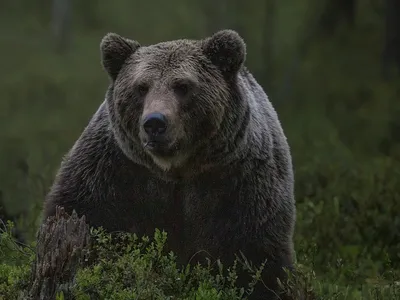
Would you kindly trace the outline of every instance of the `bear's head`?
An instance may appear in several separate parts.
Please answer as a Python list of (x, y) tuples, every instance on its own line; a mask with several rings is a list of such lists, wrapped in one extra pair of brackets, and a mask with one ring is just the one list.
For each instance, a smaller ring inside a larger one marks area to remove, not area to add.
[(241, 105), (237, 89), (238, 74), (245, 60), (246, 48), (244, 41), (234, 30), (222, 30), (203, 40), (176, 40), (143, 47), (137, 42), (112, 33), (107, 34), (100, 44), (103, 66), (110, 78), (111, 82), (107, 98), (107, 105), (112, 126), (117, 140), (124, 153), (134, 161), (154, 167), (154, 163), (165, 172), (175, 169), (194, 168), (196, 163), (204, 165), (211, 162), (212, 152), (222, 152), (237, 117), (236, 113)]

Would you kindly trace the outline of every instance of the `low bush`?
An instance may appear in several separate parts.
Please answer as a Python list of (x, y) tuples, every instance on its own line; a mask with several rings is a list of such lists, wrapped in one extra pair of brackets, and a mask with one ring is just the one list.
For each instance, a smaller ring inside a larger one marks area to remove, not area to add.
[[(87, 264), (78, 270), (71, 290), (67, 292), (72, 294), (73, 298), (78, 300), (95, 299), (163, 299), (226, 300), (245, 299), (251, 293), (253, 285), (258, 281), (260, 268), (251, 267), (240, 258), (231, 266), (224, 266), (219, 262), (202, 266), (198, 265), (181, 267), (177, 266), (175, 255), (171, 252), (167, 253), (164, 247), (167, 237), (167, 233), (156, 230), (153, 238), (145, 237), (138, 238), (135, 234), (120, 234), (117, 239), (101, 230), (91, 230), (92, 244), (86, 255)], [(304, 260), (302, 264), (298, 263), (296, 276), (290, 273), (286, 289), (288, 295), (292, 295), (294, 299), (299, 299), (299, 295), (305, 295), (305, 300), (324, 299), (342, 299), (346, 300), (359, 299), (383, 299), (387, 300), (396, 299), (400, 296), (400, 285), (395, 278), (395, 272), (390, 272), (392, 277), (387, 276), (374, 280), (367, 281), (363, 284), (343, 285), (339, 282), (338, 275), (348, 276), (352, 267), (341, 264), (334, 266), (330, 271), (318, 276), (312, 268), (313, 263), (312, 256), (307, 256), (303, 250), (302, 255)], [(10, 225), (1, 233), (0, 288), (0, 299), (25, 299), (29, 287), (31, 267), (34, 257), (34, 244), (29, 246), (18, 245), (10, 233)], [(253, 275), (253, 281), (246, 287), (236, 286), (236, 270), (244, 267)], [(65, 291), (59, 291), (56, 297), (57, 300), (65, 299)]]

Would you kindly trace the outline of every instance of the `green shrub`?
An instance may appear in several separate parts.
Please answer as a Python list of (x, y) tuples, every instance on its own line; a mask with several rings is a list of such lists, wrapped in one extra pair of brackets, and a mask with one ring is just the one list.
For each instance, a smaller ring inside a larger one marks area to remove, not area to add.
[[(243, 260), (238, 260), (231, 266), (223, 266), (219, 261), (215, 266), (210, 263), (204, 267), (199, 265), (180, 267), (176, 265), (176, 258), (173, 253), (166, 253), (164, 247), (167, 237), (165, 232), (156, 231), (153, 239), (146, 237), (139, 238), (134, 234), (120, 234), (116, 236), (112, 236), (101, 230), (92, 230), (92, 245), (86, 255), (86, 265), (79, 268), (71, 291), (74, 298), (78, 300), (95, 299), (172, 299), (199, 300), (246, 299), (246, 295), (251, 293), (253, 284), (258, 281), (258, 272), (260, 268), (250, 270), (254, 280), (246, 287), (240, 287), (236, 285), (236, 271), (243, 266)], [(362, 284), (353, 283), (353, 285), (340, 283), (337, 275), (348, 271), (352, 266), (340, 264), (336, 265), (322, 276), (317, 276), (312, 269), (312, 256), (303, 255), (304, 264), (297, 264), (297, 270), (296, 275), (290, 274), (286, 287), (288, 295), (292, 295), (294, 299), (298, 299), (298, 294), (306, 295), (305, 300), (324, 299), (354, 300), (358, 299), (369, 300), (393, 300), (398, 299), (400, 292), (400, 284), (396, 279), (398, 275), (395, 271), (388, 272), (392, 277), (388, 276), (366, 281)], [(30, 276), (30, 267), (34, 257), (34, 252), (29, 248), (18, 245), (6, 231), (2, 233), (1, 247), (2, 257), (0, 267), (0, 299), (16, 299), (21, 295), (26, 295)], [(57, 300), (65, 299), (65, 291), (58, 291)]]
[(333, 161), (317, 167), (297, 170), (298, 185), (298, 220), (297, 225), (296, 244), (303, 244), (300, 248), (318, 247), (314, 257), (316, 266), (325, 271), (331, 267), (327, 262), (333, 263), (340, 259), (345, 263), (354, 266), (358, 277), (375, 276), (385, 270), (387, 261), (397, 269), (400, 265), (400, 217), (398, 213), (400, 209), (400, 187), (397, 182), (400, 174), (400, 163), (386, 157), (365, 162), (355, 162), (351, 165), (340, 164)]
[(152, 241), (147, 237), (139, 238), (133, 234), (122, 234), (114, 238), (104, 232), (95, 230), (93, 234), (94, 240), (90, 256), (96, 256), (96, 262), (87, 267), (80, 270), (77, 275), (74, 293), (78, 299), (92, 299), (91, 297), (102, 299), (225, 299), (243, 299), (246, 289), (236, 287), (236, 264), (227, 269), (227, 275), (221, 263), (217, 262), (218, 269), (215, 275), (210, 261), (207, 266), (187, 266), (183, 268), (179, 268), (176, 263), (176, 257), (172, 252), (165, 253), (164, 247), (167, 237), (166, 233), (157, 230)]
[(26, 289), (28, 285), (31, 267), (34, 257), (33, 244), (29, 246), (18, 244), (16, 240), (12, 237), (13, 224), (9, 221), (4, 228), (0, 228), (0, 300), (16, 299)]

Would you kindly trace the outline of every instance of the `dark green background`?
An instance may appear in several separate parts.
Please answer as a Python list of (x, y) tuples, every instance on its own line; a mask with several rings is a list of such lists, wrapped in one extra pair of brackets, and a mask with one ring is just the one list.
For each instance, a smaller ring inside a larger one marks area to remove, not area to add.
[[(71, 1), (71, 16), (63, 23), (63, 9), (52, 10), (53, 2), (49, 0), (27, 1), (0, 1), (0, 197), (9, 216), (17, 218), (17, 224), (28, 239), (33, 239), (37, 226), (42, 202), (63, 156), (76, 140), (104, 97), (108, 82), (107, 76), (100, 66), (99, 42), (105, 33), (113, 31), (147, 44), (178, 38), (202, 38), (221, 28), (235, 28), (245, 39), (248, 48), (247, 65), (264, 87), (278, 112), (292, 149), (296, 176), (296, 191), (298, 217), (295, 242), (300, 261), (304, 255), (311, 256), (316, 270), (322, 272), (339, 259), (354, 268), (356, 279), (374, 278), (385, 270), (388, 260), (395, 269), (400, 265), (400, 104), (399, 100), (400, 82), (393, 63), (388, 64), (393, 70), (391, 78), (383, 75), (382, 54), (386, 43), (385, 26), (386, 18), (384, 0), (357, 1), (353, 24), (346, 18), (350, 1), (304, 0), (274, 0), (218, 1), (172, 0), (135, 1), (129, 0), (97, 1), (93, 0)], [(53, 35), (52, 27), (71, 24), (62, 35)], [(395, 35), (400, 29), (397, 23), (390, 28)]]

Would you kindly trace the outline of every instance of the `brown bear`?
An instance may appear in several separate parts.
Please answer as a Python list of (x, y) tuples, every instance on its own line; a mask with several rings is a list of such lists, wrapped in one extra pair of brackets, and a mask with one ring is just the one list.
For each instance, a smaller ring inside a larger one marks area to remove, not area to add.
[(262, 88), (244, 65), (246, 54), (246, 44), (236, 31), (222, 30), (202, 40), (175, 40), (142, 47), (138, 42), (110, 33), (106, 35), (100, 45), (103, 66), (111, 81), (104, 100), (79, 138), (65, 157), (45, 202), (44, 218), (54, 215), (56, 205), (63, 206), (68, 213), (75, 209), (78, 215), (85, 215), (91, 226), (101, 226), (109, 231), (126, 231), (152, 236), (156, 227), (168, 232), (169, 246), (184, 263), (197, 253), (205, 253), (229, 265), (241, 251), (253, 264), (259, 265), (267, 259), (263, 286), (254, 292), (253, 299), (274, 299), (277, 290), (276, 279), (285, 277), (282, 267), (292, 268), (294, 253), (292, 239), (295, 221), (294, 182), (290, 149), (276, 113)]

